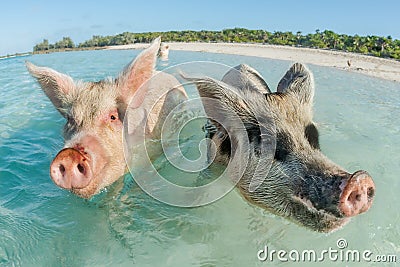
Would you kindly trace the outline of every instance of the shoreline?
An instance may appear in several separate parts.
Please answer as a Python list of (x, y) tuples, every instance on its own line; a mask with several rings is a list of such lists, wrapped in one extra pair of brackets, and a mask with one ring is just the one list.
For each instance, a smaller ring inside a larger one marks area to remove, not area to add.
[(24, 57), (32, 55), (32, 53), (30, 52), (26, 52), (24, 53), (16, 53), (11, 55), (1, 56), (0, 55), (0, 60), (5, 59), (7, 59), (19, 57)]
[[(308, 48), (284, 46), (241, 43), (191, 43), (165, 42), (170, 46), (170, 50), (181, 51), (187, 51), (228, 54), (248, 56), (252, 56), (271, 59), (284, 60), (340, 69), (362, 74), (395, 82), (400, 82), (400, 61), (353, 53), (339, 51)], [(139, 49), (145, 49), (149, 44), (139, 43), (126, 45), (112, 46), (105, 47), (105, 49), (112, 50)]]

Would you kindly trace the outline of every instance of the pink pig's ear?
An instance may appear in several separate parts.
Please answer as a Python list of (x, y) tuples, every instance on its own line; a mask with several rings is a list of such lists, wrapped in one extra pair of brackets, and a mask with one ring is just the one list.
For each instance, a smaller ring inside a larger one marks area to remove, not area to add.
[[(142, 85), (146, 83), (153, 75), (157, 59), (157, 55), (160, 47), (161, 40), (160, 36), (154, 40), (150, 46), (139, 54), (122, 72), (117, 79), (118, 87), (122, 100), (128, 105), (133, 96)], [(138, 92), (141, 95), (136, 96), (133, 103), (130, 104), (134, 107), (137, 107), (141, 105), (147, 92), (148, 91), (144, 88)]]
[(58, 72), (50, 68), (44, 67), (40, 67), (35, 65), (30, 62), (26, 61), (26, 66), (31, 75), (36, 78), (45, 93), (60, 113), (65, 117), (65, 114), (63, 110), (63, 104), (62, 100), (75, 86), (73, 79), (69, 76)]

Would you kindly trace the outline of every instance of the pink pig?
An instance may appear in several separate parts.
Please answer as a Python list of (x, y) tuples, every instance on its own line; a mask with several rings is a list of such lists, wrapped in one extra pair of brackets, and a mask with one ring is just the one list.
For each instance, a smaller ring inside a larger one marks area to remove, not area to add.
[[(160, 127), (166, 114), (179, 103), (185, 100), (187, 96), (183, 88), (173, 76), (161, 72), (156, 75), (155, 68), (161, 39), (157, 38), (149, 47), (139, 54), (137, 58), (128, 65), (116, 79), (107, 79), (96, 82), (73, 81), (71, 77), (46, 67), (38, 67), (27, 61), (26, 65), (32, 76), (36, 78), (45, 93), (67, 122), (64, 128), (65, 147), (56, 155), (50, 167), (50, 175), (55, 184), (60, 187), (69, 190), (82, 198), (89, 198), (105, 187), (113, 183), (126, 172), (127, 166), (124, 156), (122, 135), (124, 118), (127, 107), (139, 107), (145, 103), (146, 98), (158, 99), (146, 118), (146, 136), (153, 138), (160, 138)], [(143, 128), (145, 123), (133, 122), (134, 126)], [(169, 90), (167, 94), (161, 95), (165, 90)], [(138, 91), (143, 84), (144, 90)], [(133, 97), (137, 91), (140, 95)]]

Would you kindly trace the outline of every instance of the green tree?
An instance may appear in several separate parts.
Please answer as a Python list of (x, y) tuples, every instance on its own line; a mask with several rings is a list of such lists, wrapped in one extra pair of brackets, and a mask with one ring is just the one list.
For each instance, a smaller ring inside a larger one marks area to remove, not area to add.
[(74, 48), (75, 46), (75, 45), (71, 38), (69, 37), (63, 37), (63, 39), (59, 41), (54, 44), (54, 48), (57, 49)]
[(33, 49), (34, 52), (41, 51), (45, 51), (49, 50), (49, 43), (47, 39), (44, 39), (43, 42), (40, 43), (35, 45)]

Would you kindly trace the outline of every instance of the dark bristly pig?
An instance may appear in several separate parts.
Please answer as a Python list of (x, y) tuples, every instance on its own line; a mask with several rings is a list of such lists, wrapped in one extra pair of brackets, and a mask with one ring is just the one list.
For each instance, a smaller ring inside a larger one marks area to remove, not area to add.
[[(121, 73), (117, 78), (91, 82), (74, 81), (71, 77), (46, 67), (38, 67), (29, 62), (25, 63), (32, 76), (36, 78), (44, 92), (49, 98), (56, 108), (67, 121), (64, 130), (65, 146), (56, 156), (50, 166), (50, 175), (55, 184), (62, 188), (67, 189), (84, 198), (89, 198), (115, 181), (125, 173), (127, 168), (124, 156), (122, 135), (124, 117), (127, 107), (132, 100), (131, 106), (138, 107), (144, 104), (146, 98), (153, 98), (154, 101), (146, 101), (156, 104), (143, 122), (143, 118), (131, 118), (135, 127), (146, 127), (145, 134), (153, 138), (159, 138), (159, 126), (166, 114), (180, 102), (186, 99), (186, 94), (183, 88), (178, 86), (178, 81), (168, 74), (160, 73), (156, 75), (155, 66), (161, 41), (158, 37), (150, 46), (139, 54)], [(173, 89), (163, 96), (160, 93), (162, 88)], [(133, 97), (140, 87), (140, 97)], [(143, 91), (141, 86), (146, 87)]]
[[(297, 63), (291, 67), (280, 81), (276, 92), (271, 92), (267, 84), (258, 72), (244, 64), (232, 69), (223, 77), (222, 82), (207, 77), (195, 78), (186, 78), (196, 84), (206, 112), (210, 118), (217, 118), (221, 121), (210, 119), (206, 128), (208, 137), (212, 140), (209, 144), (210, 155), (215, 155), (214, 161), (227, 165), (235, 156), (239, 158), (239, 162), (248, 162), (237, 186), (242, 196), (251, 203), (317, 231), (328, 232), (343, 226), (350, 217), (363, 213), (371, 207), (375, 193), (374, 182), (368, 173), (362, 170), (350, 173), (327, 158), (320, 150), (318, 131), (313, 120), (312, 104), (314, 93), (313, 75), (304, 65)], [(274, 151), (262, 151), (272, 147), (262, 146), (263, 135), (261, 122), (264, 118), (269, 118), (274, 125), (267, 133), (275, 136)], [(255, 171), (259, 162), (263, 162), (262, 157), (267, 157), (273, 155), (264, 162), (269, 168), (263, 177), (255, 177)], [(236, 126), (229, 122), (230, 117), (240, 117), (245, 129), (245, 136), (239, 134)], [(255, 180), (259, 185), (251, 187)], [(207, 99), (215, 100), (209, 105)]]

